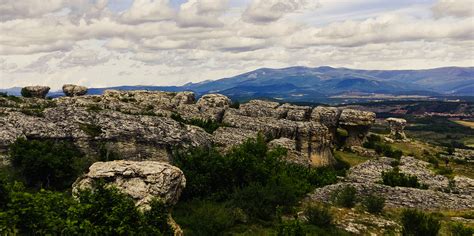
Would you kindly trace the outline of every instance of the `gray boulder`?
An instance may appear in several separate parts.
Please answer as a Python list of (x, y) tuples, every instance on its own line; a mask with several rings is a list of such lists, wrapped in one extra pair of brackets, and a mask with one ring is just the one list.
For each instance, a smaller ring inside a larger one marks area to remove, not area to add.
[(406, 135), (404, 131), (405, 125), (406, 127), (407, 121), (404, 119), (398, 118), (394, 118), (390, 117), (392, 118), (387, 118), (386, 120), (389, 125), (391, 131), (389, 137), (396, 140), (403, 140), (407, 139)]
[(46, 86), (27, 86), (23, 88), (22, 87), (21, 93), (23, 97), (27, 97), (40, 98), (44, 99), (48, 93), (50, 89), (50, 87)]
[(146, 207), (149, 202), (155, 197), (161, 199), (166, 204), (173, 205), (177, 203), (182, 191), (185, 187), (186, 181), (184, 174), (180, 169), (167, 163), (151, 161), (143, 161), (139, 162), (131, 161), (122, 161), (100, 162), (96, 162), (89, 168), (89, 172), (83, 176), (77, 179), (73, 186), (73, 194), (81, 190), (93, 188), (95, 182), (101, 180), (105, 181), (107, 185), (115, 187), (132, 197), (136, 201), (136, 205), (140, 207)]
[(371, 112), (349, 109), (344, 109), (341, 114), (339, 120), (339, 127), (340, 127), (348, 131), (348, 136), (345, 142), (345, 146), (362, 146), (363, 143), (370, 128), (375, 121), (375, 113)]
[(65, 95), (71, 97), (78, 96), (82, 96), (88, 93), (88, 88), (84, 86), (75, 85), (71, 84), (66, 84), (64, 85), (63, 85), (62, 89)]

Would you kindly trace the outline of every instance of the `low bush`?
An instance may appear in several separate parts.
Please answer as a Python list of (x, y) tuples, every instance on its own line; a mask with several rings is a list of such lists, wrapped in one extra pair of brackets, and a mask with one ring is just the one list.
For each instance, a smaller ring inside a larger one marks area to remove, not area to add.
[(169, 117), (181, 123), (197, 126), (203, 128), (206, 132), (211, 134), (220, 127), (223, 125), (219, 123), (211, 120), (211, 119), (206, 120), (198, 119), (191, 119), (189, 120), (185, 119), (180, 115), (176, 113), (172, 114), (171, 117)]
[(418, 182), (418, 178), (415, 176), (410, 175), (406, 174), (400, 172), (398, 167), (396, 167), (391, 170), (386, 172), (382, 172), (382, 183), (385, 185), (391, 186), (393, 187), (398, 186), (405, 187), (420, 188), (424, 187)]
[(83, 155), (72, 143), (64, 141), (40, 140), (28, 140), (20, 138), (9, 147), (9, 158), (13, 167), (26, 181), (27, 186), (32, 187), (52, 188), (60, 190), (68, 188), (85, 167), (83, 165)]
[(284, 210), (289, 210), (295, 204), (307, 193), (316, 187), (334, 183), (337, 179), (336, 171), (330, 168), (314, 169), (288, 163), (281, 159), (286, 152), (284, 149), (269, 150), (263, 137), (261, 136), (256, 139), (251, 139), (222, 156), (216, 149), (198, 149), (188, 152), (175, 152), (173, 163), (183, 171), (187, 178), (187, 186), (182, 195), (182, 200), (203, 199), (208, 199), (221, 202), (227, 201), (237, 208), (243, 209), (250, 217), (265, 220), (274, 218), (277, 206), (283, 206)]
[(455, 222), (457, 223), (450, 223), (448, 227), (450, 232), (452, 236), (470, 236), (474, 235), (474, 228), (472, 227), (466, 226), (463, 224), (459, 222)]
[(292, 220), (290, 221), (282, 222), (278, 228), (278, 236), (305, 236), (306, 234), (305, 230), (302, 224), (297, 220)]
[(102, 129), (99, 125), (93, 124), (84, 123), (80, 123), (79, 126), (80, 129), (88, 135), (92, 137), (96, 137), (102, 134)]
[(436, 169), (436, 173), (440, 175), (443, 175), (448, 176), (453, 174), (453, 169), (449, 167), (441, 166), (440, 166)]
[(341, 207), (350, 208), (354, 207), (356, 203), (357, 199), (356, 195), (357, 191), (354, 187), (350, 186), (346, 186), (341, 188), (340, 188), (333, 192), (334, 193), (330, 196), (334, 204)]
[(171, 235), (171, 230), (167, 222), (168, 216), (168, 211), (164, 204), (157, 200), (153, 200), (150, 205), (150, 210), (143, 212), (139, 211), (132, 199), (126, 195), (113, 188), (107, 188), (102, 184), (97, 185), (93, 191), (85, 191), (78, 194), (78, 201), (67, 194), (42, 190), (36, 193), (29, 193), (17, 182), (9, 194), (10, 198), (5, 207), (0, 213), (0, 234), (12, 232), (21, 235), (142, 235)]
[(315, 204), (308, 206), (305, 210), (305, 214), (309, 224), (322, 227), (328, 227), (332, 225), (333, 221), (333, 216), (328, 206), (320, 204)]
[(238, 219), (235, 214), (235, 210), (231, 208), (227, 207), (225, 203), (220, 203), (197, 200), (184, 203), (179, 203), (174, 210), (174, 217), (179, 225), (185, 229), (185, 235), (207, 235), (211, 236), (216, 235), (222, 235), (222, 232), (235, 225)]
[(397, 159), (400, 159), (403, 154), (403, 152), (399, 150), (393, 149), (390, 145), (383, 143), (381, 137), (377, 135), (372, 135), (367, 136), (367, 140), (364, 144), (363, 142), (363, 147), (371, 149), (374, 149), (378, 154)]
[(415, 209), (407, 209), (402, 212), (401, 220), (402, 228), (402, 235), (410, 236), (414, 235), (433, 236), (437, 236), (441, 225), (439, 219), (438, 219), (432, 215), (424, 213)]
[(363, 204), (368, 212), (371, 213), (378, 214), (382, 212), (385, 204), (385, 198), (372, 194), (364, 198), (363, 203)]

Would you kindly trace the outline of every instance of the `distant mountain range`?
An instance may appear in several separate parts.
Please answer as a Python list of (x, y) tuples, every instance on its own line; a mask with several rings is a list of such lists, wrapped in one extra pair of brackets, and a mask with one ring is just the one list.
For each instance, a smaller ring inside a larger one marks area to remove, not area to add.
[[(456, 96), (474, 96), (474, 67), (449, 67), (421, 70), (362, 70), (343, 68), (335, 68), (326, 66), (312, 68), (299, 66), (279, 69), (262, 68), (232, 77), (211, 81), (206, 81), (198, 83), (191, 83), (181, 86), (125, 86), (106, 88), (91, 88), (88, 94), (100, 94), (106, 89), (134, 90), (138, 89), (153, 90), (176, 91), (190, 90), (200, 95), (207, 93), (220, 93), (235, 99), (244, 100), (254, 98), (267, 98), (279, 100), (313, 102), (326, 98), (337, 96), (378, 94), (393, 95)], [(14, 88), (15, 91), (9, 90), (10, 94), (16, 94), (20, 88)]]

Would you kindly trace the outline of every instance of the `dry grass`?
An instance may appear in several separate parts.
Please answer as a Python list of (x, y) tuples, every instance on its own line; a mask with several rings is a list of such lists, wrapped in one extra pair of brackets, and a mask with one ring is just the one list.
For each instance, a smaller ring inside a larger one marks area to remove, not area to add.
[(365, 157), (363, 157), (356, 154), (350, 152), (338, 151), (334, 151), (334, 153), (335, 157), (344, 161), (350, 164), (351, 167), (362, 163), (370, 159), (371, 158)]
[(472, 129), (474, 129), (474, 121), (468, 121), (458, 120), (454, 120), (455, 123), (468, 127)]

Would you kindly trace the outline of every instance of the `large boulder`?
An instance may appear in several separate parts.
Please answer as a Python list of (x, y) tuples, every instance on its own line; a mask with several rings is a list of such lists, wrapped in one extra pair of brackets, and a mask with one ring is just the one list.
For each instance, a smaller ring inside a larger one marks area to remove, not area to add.
[(230, 150), (233, 147), (239, 145), (243, 143), (247, 140), (253, 138), (257, 138), (258, 134), (258, 132), (250, 130), (238, 128), (228, 127), (219, 127), (213, 134), (213, 138), (214, 144), (215, 144), (223, 150), (226, 151)]
[(81, 190), (93, 188), (95, 183), (101, 180), (108, 185), (113, 186), (132, 197), (136, 201), (136, 205), (140, 207), (146, 207), (149, 202), (154, 198), (160, 198), (165, 204), (172, 205), (177, 204), (182, 191), (185, 187), (186, 181), (184, 174), (180, 169), (169, 164), (161, 162), (149, 161), (122, 161), (100, 162), (96, 162), (89, 168), (89, 172), (83, 176), (77, 179), (73, 186), (73, 194)]
[(390, 138), (397, 140), (404, 140), (407, 138), (405, 133), (404, 131), (405, 125), (406, 127), (407, 121), (404, 119), (398, 118), (394, 118), (390, 117), (392, 118), (387, 118), (386, 120), (389, 125), (390, 129)]
[(225, 111), (233, 103), (230, 99), (224, 95), (220, 94), (206, 94), (200, 98), (197, 102), (195, 106), (198, 110), (196, 114), (198, 119), (206, 120), (210, 120), (218, 122), (221, 122)]
[(278, 138), (280, 139), (275, 139), (269, 142), (268, 145), (271, 150), (273, 150), (277, 148), (282, 148), (287, 150), (287, 154), (284, 158), (284, 160), (290, 163), (292, 163), (308, 167), (311, 165), (311, 160), (307, 157), (309, 156), (305, 155), (296, 149), (296, 141), (291, 139), (285, 138)]
[(83, 86), (76, 85), (70, 84), (66, 84), (62, 86), (63, 93), (67, 96), (71, 97), (78, 96), (82, 96), (86, 94), (87, 94), (88, 90), (87, 87)]
[(22, 87), (21, 93), (23, 97), (27, 97), (42, 98), (44, 99), (48, 93), (50, 89), (50, 87), (46, 86), (27, 86), (23, 88)]
[(248, 102), (240, 105), (240, 109), (238, 110), (241, 115), (252, 117), (270, 117), (280, 119), (285, 117), (286, 113), (284, 109), (278, 109), (279, 103), (277, 102), (266, 101), (260, 100), (252, 100)]
[(371, 112), (357, 110), (351, 109), (344, 109), (341, 113), (339, 120), (339, 126), (348, 131), (348, 136), (345, 142), (345, 146), (362, 146), (363, 143), (370, 128), (375, 121), (375, 113)]

